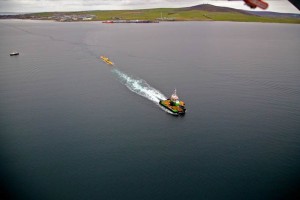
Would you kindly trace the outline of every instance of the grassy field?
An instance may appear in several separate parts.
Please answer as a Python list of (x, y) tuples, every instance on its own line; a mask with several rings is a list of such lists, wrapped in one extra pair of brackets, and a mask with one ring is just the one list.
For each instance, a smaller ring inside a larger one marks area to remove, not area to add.
[[(69, 15), (76, 14), (76, 15), (83, 14), (91, 14), (97, 16), (92, 20), (96, 21), (109, 20), (115, 19), (132, 20), (138, 19), (141, 20), (155, 20), (161, 17), (161, 13), (164, 18), (174, 19), (176, 21), (226, 21), (249, 22), (256, 22), (279, 23), (293, 23), (300, 24), (300, 19), (292, 18), (270, 18), (244, 14), (236, 12), (213, 12), (197, 10), (189, 10), (179, 9), (166, 8), (162, 9), (153, 9), (133, 10), (111, 11), (95, 11), (73, 12), (62, 12), (61, 14)], [(56, 13), (51, 12), (47, 13), (38, 13), (33, 15), (39, 17), (49, 17)]]

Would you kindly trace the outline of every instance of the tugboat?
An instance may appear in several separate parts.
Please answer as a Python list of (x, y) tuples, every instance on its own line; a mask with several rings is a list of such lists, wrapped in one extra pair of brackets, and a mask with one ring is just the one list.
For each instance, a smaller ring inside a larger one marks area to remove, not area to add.
[(19, 55), (19, 52), (14, 52), (10, 53), (10, 56), (14, 56)]
[(171, 99), (164, 100), (160, 100), (159, 104), (167, 109), (173, 113), (173, 114), (178, 115), (184, 115), (186, 110), (185, 107), (185, 103), (183, 101), (179, 101), (179, 99), (176, 93), (176, 89), (174, 89), (174, 91), (170, 98)]
[(114, 63), (108, 59), (108, 58), (104, 56), (100, 56), (100, 57), (106, 64), (114, 66)]

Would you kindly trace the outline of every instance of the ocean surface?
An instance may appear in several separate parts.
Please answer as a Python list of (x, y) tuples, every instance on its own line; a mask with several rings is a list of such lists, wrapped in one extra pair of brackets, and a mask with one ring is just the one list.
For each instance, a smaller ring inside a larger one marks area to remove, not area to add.
[[(185, 22), (150, 24), (103, 24), (99, 22), (75, 23), (66, 23), (39, 21), (0, 20), (0, 193), (3, 199), (63, 200), (108, 200), (129, 199), (150, 200), (249, 199), (296, 199), (300, 186), (300, 26), (288, 24), (240, 23), (230, 22)], [(171, 95), (175, 87), (181, 99), (186, 102), (187, 112), (183, 117), (173, 116), (159, 107), (158, 101)], [(99, 59), (99, 55), (105, 55), (115, 62), (116, 67), (112, 68)], [(8, 56), (13, 51), (21, 52), (19, 56)]]

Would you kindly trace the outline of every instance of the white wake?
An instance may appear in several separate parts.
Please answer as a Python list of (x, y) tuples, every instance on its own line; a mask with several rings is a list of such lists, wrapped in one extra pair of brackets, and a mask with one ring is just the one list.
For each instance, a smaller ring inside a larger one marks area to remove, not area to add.
[(137, 78), (134, 78), (115, 68), (111, 70), (114, 75), (116, 75), (116, 76), (120, 82), (126, 86), (129, 90), (135, 93), (148, 99), (153, 102), (157, 105), (163, 110), (168, 113), (174, 115), (174, 113), (159, 105), (159, 101), (167, 99), (167, 97), (158, 90), (150, 86), (145, 80)]
[(148, 99), (157, 104), (159, 104), (159, 101), (167, 99), (166, 96), (156, 89), (152, 87), (145, 81), (141, 79), (131, 77), (123, 72), (117, 69), (112, 69), (112, 73), (116, 75), (119, 81), (123, 84), (130, 90), (135, 93)]

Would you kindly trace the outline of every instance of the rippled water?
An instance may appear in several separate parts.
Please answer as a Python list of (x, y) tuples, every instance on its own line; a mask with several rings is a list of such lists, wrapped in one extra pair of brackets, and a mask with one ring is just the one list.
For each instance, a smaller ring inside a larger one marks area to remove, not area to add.
[[(299, 56), (300, 48), (300, 25), (215, 22), (198, 22), (143, 24), (62, 23), (36, 21), (1, 20), (0, 25), (0, 195), (18, 199), (207, 199), (287, 199), (298, 194), (300, 182), (300, 136), (300, 77)], [(175, 87), (180, 98), (186, 102), (188, 113), (183, 117), (175, 117), (161, 110), (156, 104), (158, 99), (170, 95)], [(99, 55), (108, 56), (117, 66), (113, 69), (101, 62)], [(19, 51), (21, 55), (14, 57), (8, 56), (10, 51)]]

